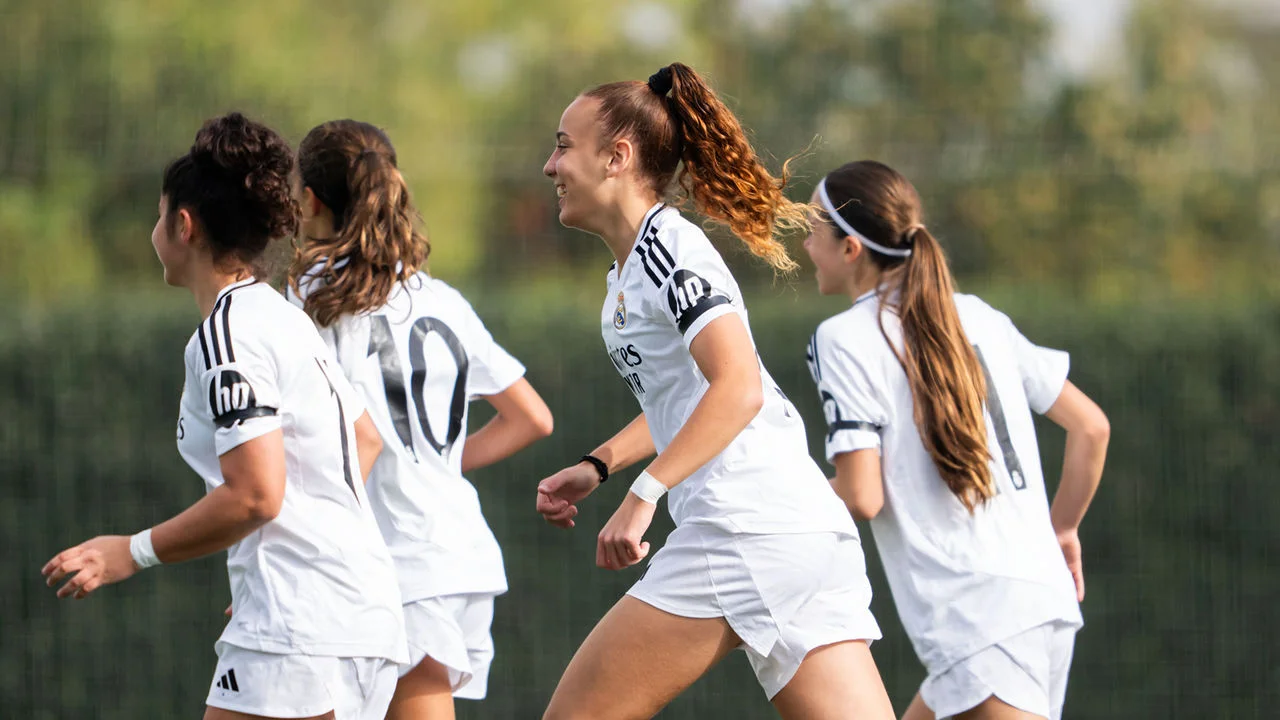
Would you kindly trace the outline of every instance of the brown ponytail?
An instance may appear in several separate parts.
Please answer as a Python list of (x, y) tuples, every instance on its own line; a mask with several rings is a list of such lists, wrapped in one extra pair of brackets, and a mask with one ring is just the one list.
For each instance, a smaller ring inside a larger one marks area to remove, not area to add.
[(662, 195), (674, 177), (698, 213), (727, 226), (757, 256), (762, 258), (778, 271), (793, 271), (797, 266), (776, 234), (783, 231), (808, 228), (806, 205), (788, 200), (782, 192), (789, 178), (789, 161), (783, 165), (781, 177), (776, 179), (761, 163), (736, 117), (692, 68), (675, 62), (656, 73), (649, 82), (627, 81), (601, 85), (583, 95), (601, 100), (602, 137), (608, 142), (626, 133), (637, 144), (641, 172), (652, 181), (655, 190)]
[(386, 135), (375, 126), (350, 119), (325, 123), (310, 131), (299, 147), (299, 166), (302, 182), (333, 213), (335, 236), (322, 239), (306, 238), (291, 267), (289, 283), (297, 292), (299, 281), (309, 275), (325, 280), (314, 284), (306, 296), (304, 308), (320, 326), (328, 326), (344, 315), (366, 312), (383, 306), (397, 283), (406, 281), (424, 267), (431, 247), (418, 228), (419, 218), (406, 184), (397, 166), (395, 151)]
[[(907, 374), (913, 399), (914, 419), (924, 446), (931, 456), (944, 482), (970, 512), (995, 495), (983, 408), (986, 386), (983, 369), (963, 330), (954, 301), (954, 285), (943, 250), (921, 221), (921, 203), (915, 188), (901, 175), (882, 163), (863, 161), (847, 164), (829, 174), (824, 182), (832, 204), (843, 220), (872, 242), (892, 251), (911, 250), (908, 257), (889, 256), (864, 243), (864, 250), (882, 271), (878, 292), (882, 307), (895, 307), (902, 327), (903, 345), (898, 357)], [(834, 223), (840, 236), (847, 234)], [(881, 332), (885, 333), (881, 314)]]

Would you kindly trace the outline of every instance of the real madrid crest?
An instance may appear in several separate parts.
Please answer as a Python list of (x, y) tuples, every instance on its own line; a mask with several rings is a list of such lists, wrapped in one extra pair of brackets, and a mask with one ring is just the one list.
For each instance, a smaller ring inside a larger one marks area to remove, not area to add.
[(617, 297), (618, 303), (613, 316), (613, 326), (618, 330), (625, 328), (627, 321), (627, 315), (624, 302), (625, 300), (624, 293), (620, 291)]

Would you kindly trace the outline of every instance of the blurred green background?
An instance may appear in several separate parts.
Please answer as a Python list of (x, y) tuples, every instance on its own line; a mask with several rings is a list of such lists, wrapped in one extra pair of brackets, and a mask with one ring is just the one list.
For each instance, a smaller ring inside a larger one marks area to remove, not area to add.
[[(1273, 718), (1280, 696), (1279, 634), (1270, 618), (1280, 594), (1276, 472), (1280, 443), (1280, 7), (1272, 0), (886, 0), (526, 1), (412, 2), (112, 0), (0, 0), (0, 406), (0, 718), (196, 718), (207, 692), (228, 591), (220, 557), (152, 572), (80, 603), (56, 603), (37, 572), (52, 553), (99, 532), (130, 532), (180, 511), (202, 491), (173, 448), (181, 350), (198, 317), (186, 293), (164, 288), (149, 240), (164, 162), (184, 151), (204, 118), (238, 108), (277, 127), (295, 142), (320, 121), (349, 116), (379, 124), (391, 134), (433, 242), (432, 273), (462, 288), (499, 339), (521, 359), (556, 415), (557, 433), (522, 456), (474, 476), (506, 556), (513, 591), (498, 602), (490, 700), (459, 704), (462, 718), (537, 718), (575, 646), (636, 575), (594, 569), (593, 535), (618, 502), (626, 480), (588, 504), (577, 532), (549, 529), (532, 511), (533, 485), (634, 416), (636, 406), (603, 354), (596, 325), (608, 253), (596, 239), (558, 227), (551, 184), (540, 175), (561, 110), (579, 90), (608, 80), (642, 78), (676, 58), (704, 72), (742, 119), (772, 167), (799, 153), (793, 197), (804, 198), (824, 171), (854, 158), (880, 158), (914, 180), (963, 287), (1008, 312), (1032, 340), (1071, 351), (1074, 380), (1109, 412), (1114, 430), (1107, 475), (1082, 532), (1089, 587), (1067, 705), (1067, 718)], [(777, 280), (726, 237), (716, 236), (745, 289), (764, 361), (805, 415), (817, 456), (822, 422), (802, 360), (806, 335), (842, 303), (817, 297), (807, 268)], [(742, 657), (734, 656), (660, 717), (772, 717)], [(872, 649), (900, 711), (922, 679), (863, 528), (884, 639)], [(1060, 432), (1042, 430), (1045, 474), (1054, 485), (1062, 456)]]

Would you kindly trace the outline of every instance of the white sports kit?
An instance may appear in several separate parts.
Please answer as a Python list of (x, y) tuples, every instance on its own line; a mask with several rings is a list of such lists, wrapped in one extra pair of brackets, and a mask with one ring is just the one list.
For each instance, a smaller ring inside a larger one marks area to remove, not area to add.
[[(385, 305), (371, 312), (344, 316), (319, 333), (336, 355), (342, 371), (361, 397), (384, 441), (384, 449), (375, 464), (367, 487), (373, 510), (395, 564), (407, 626), (410, 661), (402, 670), (406, 673), (428, 656), (448, 667), (456, 697), (483, 699), (494, 648), (489, 632), (495, 596), (508, 590), (501, 551), (482, 514), (476, 490), (462, 475), (461, 466), (470, 401), (502, 392), (524, 376), (525, 367), (498, 345), (464, 297), (444, 282), (419, 272), (393, 289)], [(316, 280), (309, 279), (299, 287), (305, 296)]]
[[(770, 698), (786, 686), (809, 650), (844, 640), (876, 640), (881, 634), (868, 608), (871, 596), (856, 526), (808, 453), (802, 420), (761, 364), (764, 404), (758, 414), (723, 452), (672, 489), (666, 498), (676, 527), (628, 594), (662, 610), (685, 617), (724, 617), (741, 639), (762, 687)], [(689, 417), (709, 386), (689, 351), (690, 344), (713, 320), (732, 313), (748, 322), (740, 291), (722, 259), (701, 230), (671, 208), (658, 204), (647, 213), (628, 259), (608, 272), (608, 291), (602, 311), (602, 333), (610, 358), (640, 404), (658, 452), (662, 452)]]
[(251, 279), (229, 285), (219, 293), (211, 315), (201, 323), (185, 350), (186, 374), (176, 438), (181, 455), (212, 492), (224, 483), (218, 457), (243, 444), (277, 430), (282, 432), (286, 466), (285, 491), (280, 515), (227, 550), (233, 613), (216, 646), (219, 660), (207, 705), (239, 712), (281, 718), (314, 716), (335, 709), (338, 720), (382, 718), (394, 690), (398, 663), (407, 660), (403, 619), (392, 560), (382, 540), (361, 477), (355, 445), (354, 422), (364, 411), (363, 404), (339, 371), (327, 359), (331, 356), (309, 319), (268, 286)]
[[(1061, 712), (1075, 631), (1083, 625), (1074, 585), (1051, 525), (1032, 412), (1045, 413), (1056, 401), (1067, 379), (1068, 354), (1032, 345), (1005, 316), (975, 297), (957, 294), (955, 300), (963, 328), (983, 367), (988, 388), (985, 409), (992, 469), (999, 494), (970, 514), (943, 482), (919, 435), (907, 376), (893, 349), (902, 347), (901, 324), (891, 308), (883, 311), (874, 291), (858, 299), (851, 308), (821, 323), (810, 344), (808, 357), (827, 421), (826, 455), (830, 462), (840, 453), (879, 448), (885, 496), (884, 509), (870, 522), (901, 620), (929, 674), (921, 689), (922, 697), (939, 718), (965, 711), (993, 694), (1012, 706), (1057, 720)], [(876, 316), (882, 317), (886, 341)]]

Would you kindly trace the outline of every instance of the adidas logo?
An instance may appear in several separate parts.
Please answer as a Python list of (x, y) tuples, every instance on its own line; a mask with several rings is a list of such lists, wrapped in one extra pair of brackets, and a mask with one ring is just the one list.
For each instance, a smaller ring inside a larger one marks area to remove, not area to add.
[(239, 688), (235, 676), (234, 669), (229, 669), (227, 673), (223, 674), (216, 684), (217, 687), (235, 692), (239, 692)]

